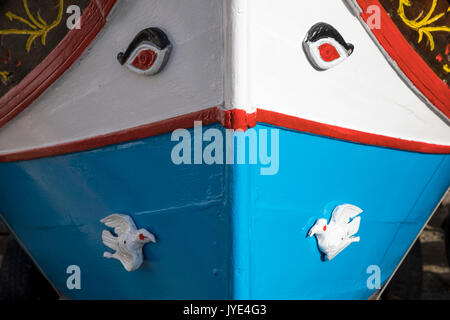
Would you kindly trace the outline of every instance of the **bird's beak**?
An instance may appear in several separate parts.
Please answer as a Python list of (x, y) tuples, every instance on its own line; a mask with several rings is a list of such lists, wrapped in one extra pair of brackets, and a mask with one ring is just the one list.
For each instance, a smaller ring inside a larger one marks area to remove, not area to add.
[(150, 243), (148, 242), (156, 243), (156, 237), (151, 233), (144, 229), (140, 229), (142, 230), (139, 230), (140, 234), (139, 239), (145, 243)]
[(149, 237), (148, 237), (150, 241), (150, 242), (155, 243), (156, 243), (156, 239), (154, 235), (152, 234), (151, 233)]
[(314, 231), (315, 228), (314, 227), (308, 232), (308, 236), (311, 237), (315, 235), (315, 229)]

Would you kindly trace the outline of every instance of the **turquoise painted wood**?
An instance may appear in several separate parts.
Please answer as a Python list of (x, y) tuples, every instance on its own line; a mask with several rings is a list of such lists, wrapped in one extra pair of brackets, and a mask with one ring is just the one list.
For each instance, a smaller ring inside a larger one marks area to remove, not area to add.
[[(373, 265), (380, 267), (382, 284), (386, 282), (417, 235), (450, 184), (450, 157), (446, 155), (419, 154), (340, 141), (287, 130), (279, 130), (279, 171), (275, 176), (260, 175), (260, 165), (247, 165), (235, 170), (234, 193), (239, 195), (240, 201), (234, 202), (233, 215), (234, 238), (239, 247), (234, 250), (236, 262), (234, 296), (241, 299), (367, 299), (377, 290), (367, 288), (368, 268)], [(308, 232), (318, 218), (330, 219), (333, 209), (338, 205), (347, 203), (353, 204), (364, 210), (358, 235), (362, 240), (358, 243), (353, 243), (334, 259), (326, 262), (321, 261), (315, 238), (307, 238)], [(256, 130), (271, 130), (276, 128), (259, 124)]]
[[(367, 268), (374, 264), (381, 268), (382, 283), (386, 281), (450, 184), (450, 159), (448, 155), (420, 154), (345, 142), (258, 124), (253, 133), (258, 138), (265, 129), (270, 139), (273, 130), (279, 130), (279, 169), (276, 175), (261, 175), (262, 164), (173, 165), (170, 152), (177, 143), (172, 141), (169, 134), (79, 153), (21, 162), (0, 164), (0, 211), (51, 281), (66, 297), (78, 299), (366, 299), (376, 291), (367, 287)], [(101, 256), (106, 249), (101, 240), (101, 231), (105, 228), (98, 220), (117, 212), (131, 215), (139, 227), (148, 229), (157, 236), (158, 243), (146, 245), (144, 252), (146, 260), (141, 270), (131, 273), (126, 272), (118, 261), (105, 259)], [(352, 244), (332, 261), (322, 261), (314, 238), (307, 238), (307, 232), (318, 218), (329, 218), (335, 205), (351, 203), (363, 209), (360, 231), (361, 242)], [(82, 269), (82, 290), (68, 290), (66, 286), (66, 267), (77, 264)], [(222, 127), (216, 125), (203, 128), (223, 131)], [(235, 146), (236, 160), (240, 147)], [(276, 150), (270, 143), (269, 151)]]

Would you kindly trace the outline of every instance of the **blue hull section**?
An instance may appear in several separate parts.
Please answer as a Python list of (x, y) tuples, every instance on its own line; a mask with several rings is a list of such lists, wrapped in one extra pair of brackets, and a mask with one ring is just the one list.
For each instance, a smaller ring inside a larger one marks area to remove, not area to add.
[[(368, 299), (377, 289), (369, 289), (366, 282), (372, 274), (370, 266), (378, 266), (381, 272), (381, 284), (386, 282), (424, 225), (450, 184), (450, 156), (413, 153), (351, 143), (280, 129), (279, 162), (279, 172), (272, 176), (260, 176), (260, 166), (239, 166), (235, 172), (234, 194), (239, 194), (240, 200), (233, 211), (235, 243), (240, 247), (234, 248), (238, 263), (235, 267), (235, 297), (241, 299)], [(362, 240), (358, 243), (353, 243), (331, 261), (321, 261), (316, 241), (306, 235), (318, 218), (330, 219), (333, 209), (338, 205), (346, 203), (353, 204), (364, 210), (358, 235)], [(271, 130), (269, 126), (260, 125), (257, 130)]]
[[(227, 211), (226, 175), (224, 166), (177, 166), (172, 164), (170, 156), (173, 144), (168, 134), (139, 141), (78, 154), (0, 165), (0, 209), (5, 219), (27, 248), (51, 282), (68, 298), (79, 299), (226, 299), (231, 297), (230, 276), (230, 223)], [(126, 272), (118, 260), (103, 259), (103, 251), (111, 251), (102, 244), (101, 233), (106, 227), (99, 221), (112, 213), (131, 214), (137, 226), (146, 228), (157, 236), (158, 243), (145, 246), (144, 255), (146, 260), (142, 268), (134, 272)], [(66, 270), (69, 265), (78, 265), (81, 270), (81, 290), (69, 290), (66, 285), (67, 277)]]
[[(29, 161), (0, 164), (0, 212), (53, 284), (67, 297), (78, 299), (367, 299), (377, 290), (367, 288), (367, 267), (375, 265), (381, 269), (381, 284), (388, 279), (450, 184), (450, 156), (413, 153), (350, 143), (281, 129), (279, 133), (279, 172), (271, 176), (260, 175), (262, 165), (174, 165), (171, 160), (171, 151), (175, 144), (168, 134), (85, 152)], [(130, 273), (126, 272), (118, 261), (105, 259), (101, 256), (106, 249), (101, 240), (101, 231), (105, 228), (100, 219), (117, 212), (131, 215), (139, 227), (146, 228), (157, 236), (158, 243), (146, 245), (144, 252), (146, 261), (140, 270)], [(334, 259), (326, 262), (321, 260), (315, 239), (305, 237), (317, 218), (329, 219), (334, 206), (349, 202), (363, 209), (360, 231), (361, 242), (352, 244)], [(81, 290), (68, 290), (66, 268), (77, 264), (81, 269)], [(258, 124), (256, 131), (269, 130), (276, 128)], [(211, 127), (224, 131), (219, 125)]]

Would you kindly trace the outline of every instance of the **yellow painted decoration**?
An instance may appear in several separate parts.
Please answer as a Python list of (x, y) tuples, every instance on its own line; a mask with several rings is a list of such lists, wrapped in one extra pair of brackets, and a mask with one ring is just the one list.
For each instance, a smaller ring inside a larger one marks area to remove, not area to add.
[(443, 66), (443, 68), (446, 73), (450, 73), (450, 68), (448, 64), (447, 64)]
[[(405, 10), (405, 6), (409, 7), (413, 5), (411, 0), (399, 0), (398, 14), (404, 23), (411, 28), (417, 31), (419, 35), (418, 43), (421, 43), (424, 35), (428, 38), (429, 43), (431, 51), (434, 51), (435, 46), (435, 42), (432, 33), (435, 32), (450, 32), (450, 27), (446, 26), (431, 26), (429, 25), (437, 21), (447, 14), (445, 13), (438, 14), (432, 17), (436, 8), (437, 0), (433, 0), (432, 6), (429, 12), (423, 19), (419, 21), (423, 14), (420, 14), (415, 20), (411, 20), (406, 17)], [(447, 10), (449, 13), (450, 7)]]
[(37, 20), (30, 11), (28, 5), (27, 0), (22, 0), (24, 8), (26, 12), (28, 20), (15, 14), (11, 12), (6, 13), (7, 18), (11, 21), (16, 20), (22, 22), (32, 29), (12, 29), (0, 30), (0, 35), (28, 35), (29, 37), (26, 44), (26, 48), (27, 52), (29, 52), (33, 43), (37, 38), (41, 37), (42, 46), (46, 46), (46, 39), (49, 32), (60, 24), (63, 14), (64, 0), (59, 0), (59, 8), (58, 15), (55, 21), (49, 24), (37, 13)]
[(0, 78), (4, 81), (2, 82), (7, 82), (9, 79), (10, 73), (6, 71), (0, 71)]

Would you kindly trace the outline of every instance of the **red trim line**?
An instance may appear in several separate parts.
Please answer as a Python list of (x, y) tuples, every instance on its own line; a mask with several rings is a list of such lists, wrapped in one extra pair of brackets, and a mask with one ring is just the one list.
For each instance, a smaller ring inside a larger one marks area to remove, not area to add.
[(249, 114), (244, 110), (240, 109), (234, 109), (230, 111), (224, 111), (224, 122), (222, 123), (224, 127), (240, 131), (244, 131), (248, 129), (256, 126), (257, 122), (256, 116), (256, 112)]
[(64, 38), (46, 58), (17, 85), (0, 98), (0, 127), (1, 127), (31, 104), (40, 95), (68, 69), (82, 54), (106, 23), (106, 18), (113, 7), (117, 0), (92, 0), (83, 13), (81, 20), (82, 28), (70, 30)]
[(271, 111), (259, 109), (254, 113), (248, 114), (243, 110), (225, 111), (220, 106), (196, 112), (120, 131), (77, 141), (2, 155), (0, 155), (0, 162), (22, 161), (85, 151), (107, 146), (150, 137), (166, 133), (183, 128), (192, 128), (195, 121), (202, 121), (203, 126), (215, 123), (220, 123), (226, 128), (231, 128), (237, 130), (246, 130), (254, 126), (258, 123), (264, 123), (298, 131), (358, 143), (415, 152), (435, 154), (450, 154), (450, 146), (432, 144), (395, 138), (353, 130), (295, 117)]
[(424, 153), (441, 154), (450, 154), (450, 146), (432, 144), (396, 138), (370, 133), (354, 130), (336, 126), (299, 118), (271, 111), (258, 109), (256, 118), (258, 123), (265, 123), (304, 132), (357, 143), (377, 146), (409, 151)]
[(366, 22), (371, 16), (368, 12), (368, 6), (375, 5), (381, 9), (381, 29), (373, 29), (371, 30), (380, 44), (397, 64), (400, 69), (411, 81), (418, 90), (438, 109), (446, 116), (450, 118), (450, 87), (442, 81), (433, 71), (415, 50), (407, 41), (391, 19), (378, 0), (356, 0), (363, 12), (360, 17)]
[(0, 155), (0, 162), (8, 162), (30, 160), (34, 159), (84, 151), (125, 142), (137, 140), (166, 133), (183, 128), (187, 129), (194, 126), (194, 121), (202, 121), (202, 125), (208, 125), (214, 123), (225, 123), (225, 113), (221, 108), (212, 108), (152, 123), (108, 134), (98, 136), (77, 141), (64, 143), (52, 146), (33, 149), (4, 155)]

